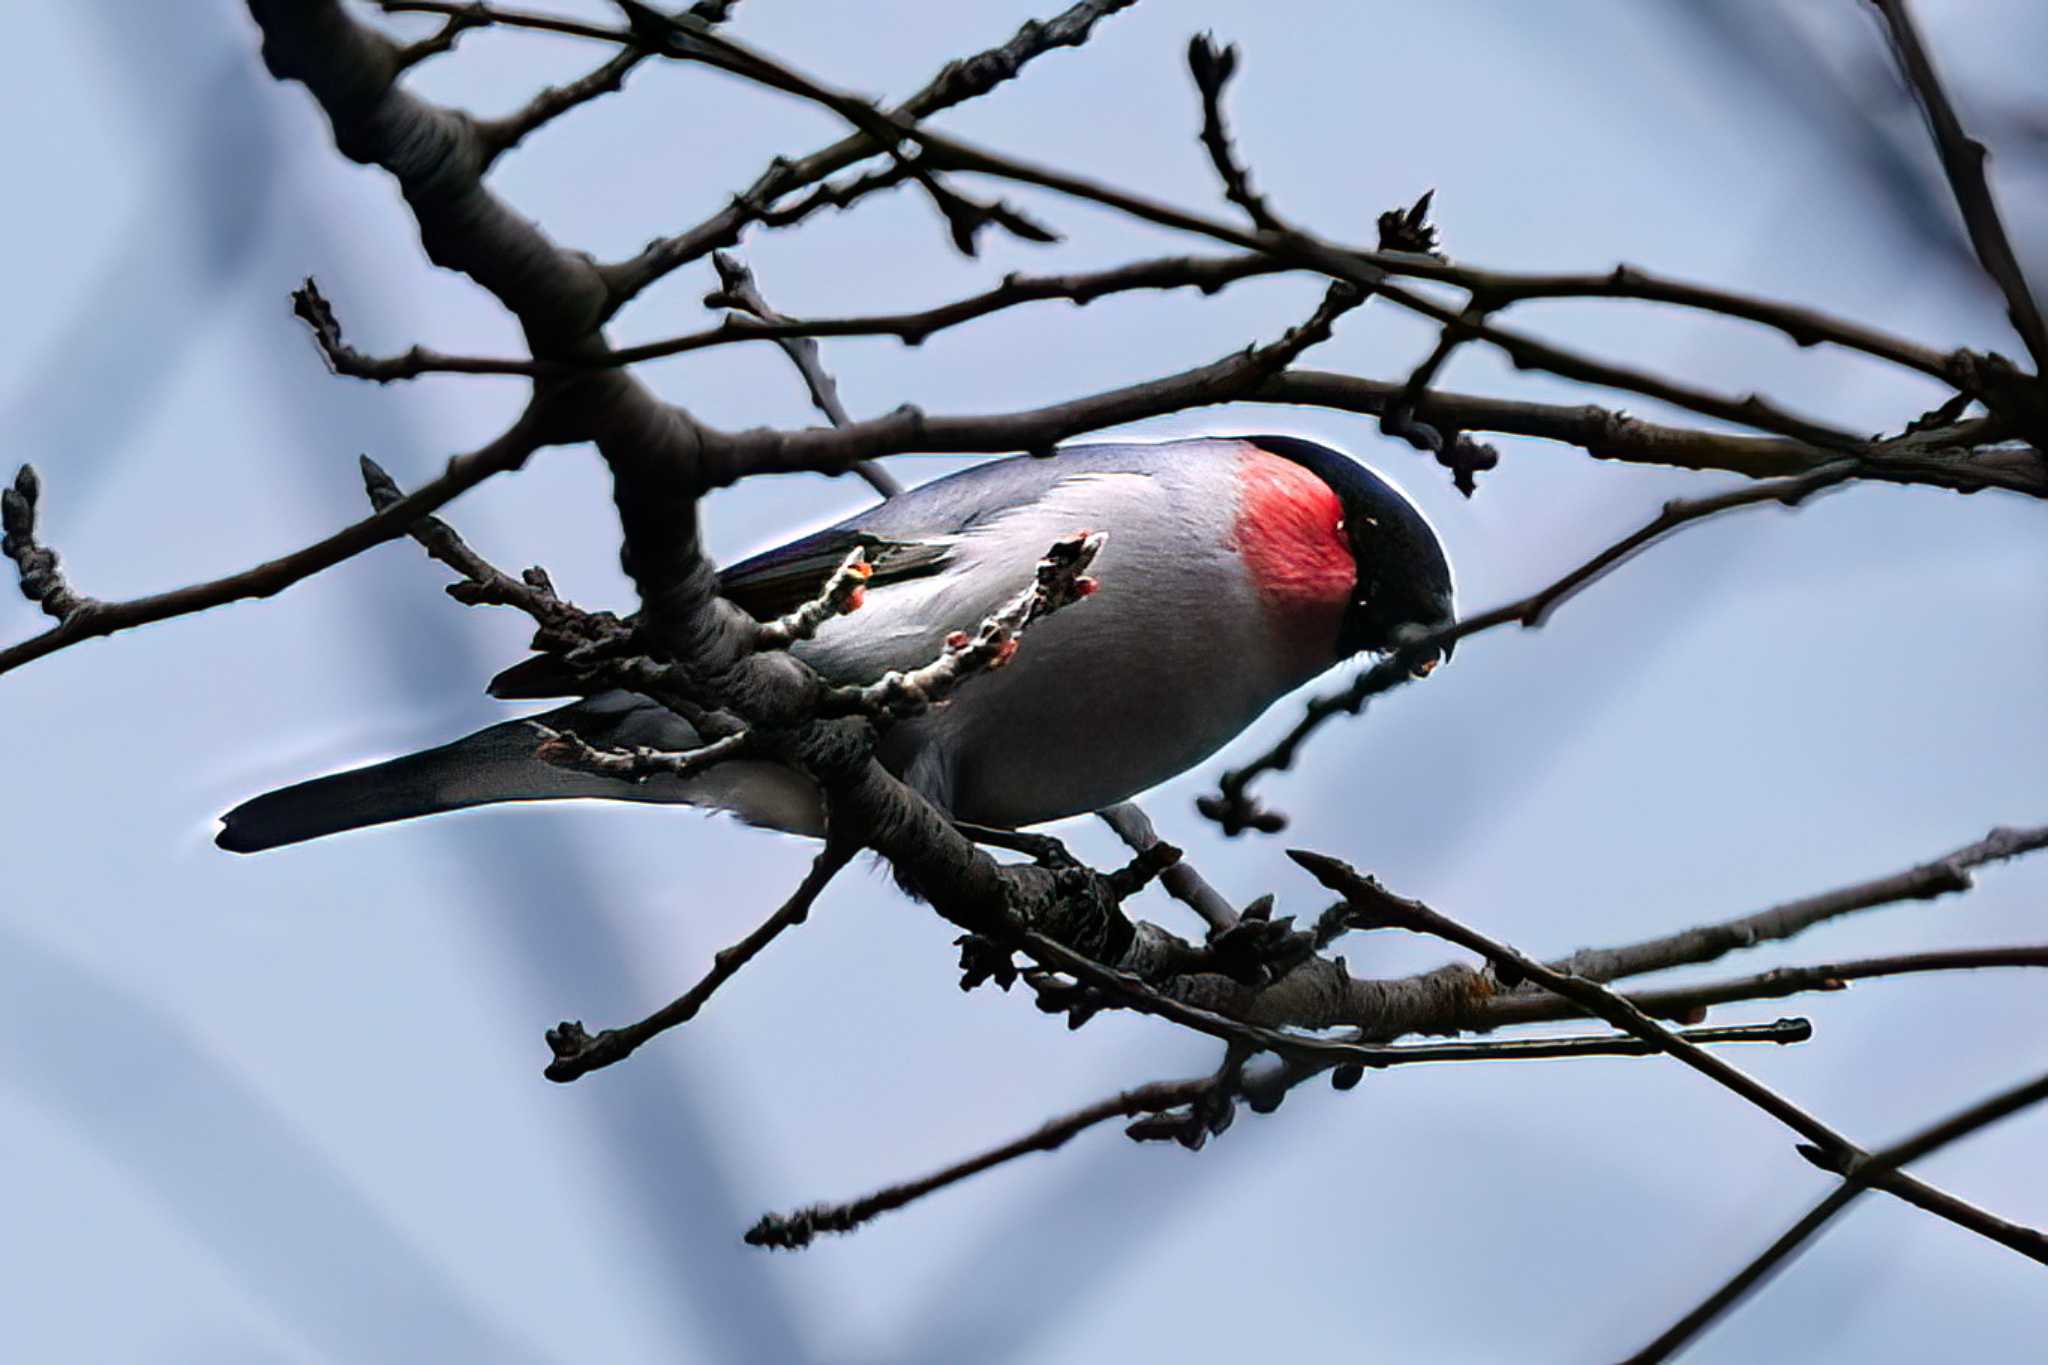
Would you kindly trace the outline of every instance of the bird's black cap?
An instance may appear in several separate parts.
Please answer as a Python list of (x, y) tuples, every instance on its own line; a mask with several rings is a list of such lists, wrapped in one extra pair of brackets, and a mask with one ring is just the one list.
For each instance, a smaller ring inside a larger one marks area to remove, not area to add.
[(1434, 528), (1408, 498), (1358, 461), (1341, 452), (1303, 438), (1280, 435), (1256, 435), (1243, 438), (1252, 445), (1307, 468), (1332, 488), (1341, 503), (1357, 574), (1357, 588), (1340, 633), (1339, 653), (1346, 657), (1364, 651), (1384, 651), (1399, 643), (1395, 633), (1407, 626), (1436, 629), (1454, 622), (1454, 592), (1450, 567)]

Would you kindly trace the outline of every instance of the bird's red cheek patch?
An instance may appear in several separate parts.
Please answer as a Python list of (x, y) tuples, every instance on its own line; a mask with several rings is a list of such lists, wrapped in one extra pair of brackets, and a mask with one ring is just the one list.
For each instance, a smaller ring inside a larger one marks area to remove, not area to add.
[(1356, 585), (1356, 566), (1343, 523), (1343, 510), (1337, 495), (1325, 482), (1303, 466), (1254, 447), (1247, 447), (1240, 464), (1241, 494), (1234, 531), (1239, 551), (1261, 596), (1277, 608), (1320, 616), (1330, 612), (1340, 617)]

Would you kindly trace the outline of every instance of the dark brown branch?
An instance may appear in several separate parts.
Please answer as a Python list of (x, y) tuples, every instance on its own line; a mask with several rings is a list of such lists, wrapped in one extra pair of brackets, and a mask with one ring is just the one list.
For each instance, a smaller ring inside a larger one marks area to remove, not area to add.
[[(1107, 206), (1159, 225), (1193, 232), (1312, 268), (1442, 323), (1460, 322), (1460, 312), (1388, 282), (1386, 271), (1363, 253), (1326, 243), (1299, 231), (1244, 231), (1087, 180), (996, 155), (925, 128), (816, 81), (748, 47), (717, 35), (691, 35), (686, 49), (672, 54), (713, 61), (723, 69), (829, 108), (881, 142), (893, 137), (915, 141), (922, 149), (918, 165), (991, 175)], [(1590, 359), (1538, 339), (1483, 323), (1467, 323), (1474, 335), (1504, 351), (1517, 368), (1538, 369), (1577, 381), (1635, 392), (1706, 415), (1833, 449), (1848, 449), (1860, 443), (1855, 435), (1789, 413), (1757, 394), (1731, 399), (1622, 365)], [(614, 0), (632, 7), (636, 0)]]
[[(728, 207), (679, 235), (654, 241), (635, 258), (603, 269), (611, 285), (614, 311), (658, 279), (717, 248), (736, 245), (745, 226), (766, 219), (774, 203), (877, 153), (881, 149), (867, 133), (856, 133), (800, 159), (779, 158)], [(1082, 46), (1099, 20), (1128, 7), (1136, 0), (1081, 0), (1048, 21), (1028, 21), (1004, 44), (947, 64), (932, 80), (894, 109), (895, 117), (917, 120), (986, 94), (1014, 76), (1031, 60), (1057, 48)], [(864, 184), (861, 193), (901, 182), (901, 175)], [(830, 201), (843, 208), (851, 199), (815, 199), (808, 207), (815, 208)]]
[(739, 341), (770, 340), (785, 344), (793, 339), (841, 336), (892, 336), (915, 347), (937, 332), (1030, 302), (1065, 299), (1081, 306), (1107, 295), (1137, 290), (1194, 287), (1209, 295), (1239, 280), (1289, 271), (1290, 266), (1247, 256), (1159, 258), (1105, 271), (1053, 276), (1007, 275), (998, 287), (955, 302), (916, 312), (833, 319), (802, 320), (777, 316), (760, 326), (729, 318), (726, 325), (670, 339), (621, 348), (604, 357), (602, 364), (631, 364)]
[(32, 465), (22, 464), (11, 487), (0, 491), (0, 552), (15, 564), (22, 595), (61, 625), (77, 614), (101, 606), (95, 600), (73, 591), (62, 570), (58, 555), (36, 538), (36, 520), (41, 491), (40, 478)]
[[(1677, 987), (1628, 993), (1629, 1002), (1653, 1017), (1698, 1023), (1710, 1006), (1773, 999), (1810, 991), (1841, 991), (1852, 981), (1922, 973), (1992, 969), (2048, 967), (2048, 945), (1939, 950), (1822, 964), (1782, 967), (1749, 976)], [(1473, 1027), (1489, 1028), (1575, 1017), (1579, 1010), (1556, 1010), (1554, 996), (1518, 991), (1494, 998), (1476, 1011)]]
[(1312, 316), (1274, 342), (1240, 351), (1213, 363), (1173, 375), (1042, 408), (995, 416), (929, 417), (911, 406), (846, 428), (793, 431), (703, 432), (704, 456), (717, 484), (753, 473), (836, 472), (857, 459), (914, 451), (988, 452), (1049, 451), (1058, 441), (1079, 433), (1184, 408), (1226, 401), (1253, 393), (1311, 347), (1328, 339), (1338, 318), (1363, 302), (1366, 297), (1346, 284), (1333, 284)]
[(1842, 1183), (1761, 1254), (1683, 1318), (1627, 1361), (1626, 1365), (1651, 1365), (1668, 1359), (1723, 1315), (1760, 1287), (1802, 1251), (1811, 1239), (1879, 1177), (2048, 1098), (2048, 1076), (2042, 1076), (1975, 1104), (1905, 1140), (1872, 1155), (1868, 1163), (1847, 1174)]
[[(1210, 933), (1223, 933), (1238, 922), (1238, 914), (1227, 900), (1218, 892), (1185, 860), (1178, 860), (1161, 874), (1162, 883), (1169, 893), (1195, 911), (1209, 927)], [(1097, 815), (1135, 852), (1144, 853), (1161, 842), (1149, 819), (1135, 804), (1126, 802), (1098, 811)]]
[(2009, 319), (2034, 359), (2037, 372), (2048, 371), (2048, 327), (2007, 237), (1985, 175), (1986, 148), (1966, 133), (1928, 54), (1905, 0), (1873, 0), (1887, 27), (1900, 67), (1928, 120), (1941, 162), (1981, 266), (2007, 301)]
[(1418, 663), (1437, 656), (1446, 646), (1511, 622), (1538, 629), (1555, 609), (1646, 546), (1675, 529), (1728, 510), (1770, 502), (1792, 507), (1820, 490), (1853, 477), (1858, 467), (1855, 461), (1842, 460), (1791, 478), (1753, 483), (1704, 498), (1671, 500), (1651, 521), (1532, 594), (1432, 631), (1418, 632), (1361, 674), (1343, 690), (1312, 699), (1297, 724), (1273, 745), (1243, 766), (1225, 772), (1219, 781), (1219, 793), (1198, 799), (1198, 808), (1233, 836), (1251, 828), (1273, 833), (1284, 826), (1284, 818), (1264, 809), (1248, 794), (1250, 784), (1263, 773), (1290, 769), (1303, 743), (1327, 721), (1340, 714), (1358, 715), (1373, 697), (1414, 680)]
[[(1581, 447), (1596, 458), (1738, 473), (1750, 478), (1774, 478), (1807, 472), (1841, 459), (1841, 452), (1801, 441), (1655, 424), (1598, 405), (1555, 405), (1430, 390), (1416, 399), (1419, 416), (1461, 429), (1530, 436)], [(2038, 497), (2048, 496), (2048, 456), (2023, 443), (1977, 444), (1977, 433), (1967, 425), (1925, 431), (1892, 441), (1867, 443), (1859, 449), (1857, 478), (1951, 488), (1967, 492), (2000, 487)], [(1399, 398), (1404, 385), (1333, 373), (1293, 369), (1273, 376), (1247, 396), (1254, 401), (1325, 407), (1378, 415)]]
[(446, 15), (466, 14), (472, 16), (474, 23), (505, 26), (630, 46), (634, 38), (630, 32), (544, 14), (488, 4), (480, 0), (375, 0), (384, 14), (415, 13)]
[[(1219, 1076), (1207, 1076), (1145, 1085), (1052, 1119), (1030, 1133), (918, 1179), (889, 1187), (847, 1203), (814, 1205), (791, 1214), (765, 1214), (744, 1236), (749, 1245), (792, 1250), (805, 1248), (821, 1233), (851, 1233), (870, 1220), (983, 1172), (1033, 1153), (1056, 1150), (1071, 1138), (1101, 1123), (1204, 1104), (1219, 1087)], [(1431, 1045), (1441, 1060), (1500, 1061), (1650, 1055), (1658, 1050), (1640, 1040), (1620, 1034), (1597, 1037), (1528, 1039), (1503, 1042)], [(1698, 1043), (1763, 1042), (1777, 1044), (1805, 1041), (1812, 1031), (1805, 1021), (1783, 1020), (1774, 1024), (1691, 1031), (1682, 1035)]]
[(483, 449), (450, 459), (443, 474), (386, 508), (304, 548), (239, 573), (163, 593), (119, 602), (82, 601), (54, 629), (0, 651), (0, 674), (81, 641), (251, 598), (268, 597), (377, 545), (407, 534), (413, 523), (493, 475), (520, 467), (545, 442), (532, 409), (518, 423)]
[[(814, 405), (835, 428), (850, 425), (852, 421), (839, 396), (836, 380), (825, 370), (816, 339), (792, 336), (779, 339), (779, 344), (802, 377)], [(707, 298), (706, 305), (736, 309), (772, 327), (790, 321), (771, 308), (760, 291), (751, 270), (737, 258), (723, 252), (713, 252), (713, 263), (721, 278), (721, 290)], [(861, 461), (853, 469), (884, 499), (900, 494), (903, 486), (878, 461)]]
[[(1516, 986), (1525, 980), (1565, 998), (1628, 1033), (1652, 1043), (1679, 1062), (1704, 1075), (1807, 1138), (1814, 1149), (1808, 1155), (1827, 1170), (1867, 1170), (1872, 1156), (1810, 1113), (1743, 1072), (1669, 1030), (1606, 986), (1547, 966), (1416, 901), (1393, 894), (1339, 860), (1304, 850), (1290, 850), (1288, 855), (1329, 888), (1345, 896), (1361, 923), (1403, 928), (1445, 939), (1481, 955), (1501, 982)], [(2048, 1264), (2048, 1238), (2006, 1222), (1897, 1170), (1868, 1174), (1869, 1183), (2044, 1264)]]
[(589, 256), (555, 246), (539, 228), (486, 190), (480, 181), (487, 151), (473, 119), (418, 99), (396, 82), (397, 43), (355, 19), (335, 0), (249, 0), (250, 11), (263, 32), (263, 56), (274, 77), (303, 83), (331, 117), (337, 146), (353, 160), (380, 165), (396, 178), (418, 223), (423, 247), (433, 263), (466, 273), (518, 315), (539, 355), (555, 355), (586, 344), (608, 300), (605, 282)]
[(1823, 922), (1871, 908), (1909, 900), (1929, 900), (1972, 887), (1971, 869), (2048, 848), (2048, 826), (2030, 828), (1998, 827), (1979, 840), (1902, 871), (1774, 906), (1749, 915), (1613, 948), (1580, 951), (1558, 965), (1559, 969), (1593, 981), (1612, 981), (1679, 966), (1709, 962), (1734, 951), (1793, 937)]
[(423, 61), (451, 50), (462, 33), (472, 28), (484, 26), (490, 22), (477, 7), (467, 6), (448, 10), (444, 24), (435, 34), (402, 47), (396, 55), (397, 69), (402, 72)]
[(1250, 172), (1236, 157), (1222, 110), (1223, 93), (1235, 71), (1239, 51), (1232, 44), (1218, 48), (1208, 34), (1197, 35), (1189, 41), (1187, 61), (1201, 98), (1203, 117), (1200, 139), (1225, 190), (1226, 198), (1241, 207), (1256, 229), (1277, 232), (1286, 231), (1285, 226), (1251, 185)]
[(1329, 889), (1345, 897), (1358, 921), (1368, 926), (1401, 928), (1434, 936), (1474, 951), (1487, 961), (1500, 981), (1515, 986), (1526, 980), (1568, 1000), (1624, 1031), (1650, 1043), (1791, 1127), (1828, 1154), (1851, 1152), (1854, 1145), (1830, 1127), (1757, 1081), (1675, 1035), (1618, 994), (1591, 980), (1562, 973), (1443, 915), (1420, 902), (1395, 895), (1337, 859), (1296, 848), (1288, 855)]
[(336, 313), (310, 276), (292, 294), (293, 314), (306, 324), (329, 369), (338, 375), (382, 383), (406, 380), (428, 373), (451, 373), (531, 376), (557, 371), (559, 367), (529, 360), (498, 359), (449, 355), (415, 345), (399, 356), (379, 358), (367, 355), (346, 344)]
[(784, 931), (804, 922), (820, 893), (858, 851), (857, 846), (829, 840), (816, 856), (802, 883), (777, 912), (747, 936), (714, 956), (714, 965), (699, 982), (674, 1001), (636, 1023), (590, 1035), (579, 1021), (566, 1021), (545, 1035), (555, 1059), (545, 1069), (546, 1078), (563, 1084), (624, 1059), (654, 1036), (692, 1020), (714, 993)]
[(820, 1233), (848, 1233), (876, 1217), (987, 1170), (1034, 1152), (1053, 1151), (1081, 1132), (1106, 1121), (1148, 1114), (1195, 1102), (1214, 1085), (1214, 1078), (1206, 1076), (1179, 1081), (1153, 1083), (1125, 1092), (1048, 1121), (1029, 1134), (921, 1178), (886, 1188), (848, 1203), (815, 1205), (791, 1214), (765, 1214), (744, 1236), (749, 1245), (795, 1250), (807, 1246)]

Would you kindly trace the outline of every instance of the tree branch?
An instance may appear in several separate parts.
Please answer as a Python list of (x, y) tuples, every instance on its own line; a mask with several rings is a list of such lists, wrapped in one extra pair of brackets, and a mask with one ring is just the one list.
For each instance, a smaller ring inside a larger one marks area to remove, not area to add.
[(1649, 1365), (1669, 1359), (1720, 1317), (1757, 1289), (1801, 1251), (1810, 1240), (1878, 1178), (2027, 1107), (2048, 1100), (2048, 1074), (1977, 1103), (1899, 1143), (1874, 1154), (1867, 1163), (1846, 1176), (1841, 1184), (1752, 1262), (1642, 1350), (1629, 1358), (1625, 1365)]
[[(1826, 1169), (1866, 1170), (1872, 1156), (1816, 1117), (1714, 1055), (1674, 1034), (1621, 996), (1595, 981), (1560, 972), (1437, 912), (1418, 901), (1396, 896), (1338, 860), (1304, 850), (1290, 850), (1288, 855), (1329, 888), (1345, 896), (1360, 921), (1427, 933), (1468, 948), (1486, 959), (1499, 979), (1512, 986), (1528, 980), (1585, 1008), (1589, 1012), (1646, 1041), (1734, 1093), (1808, 1139)], [(2048, 1237), (2009, 1223), (1895, 1170), (1870, 1174), (1869, 1182), (2042, 1264), (2048, 1264)]]
[(1986, 148), (1968, 136), (1936, 72), (1905, 0), (1872, 0), (1886, 25), (1901, 70), (1926, 116), (1944, 170), (1981, 266), (2006, 299), (2009, 319), (2034, 360), (2037, 372), (2048, 371), (2048, 328), (2007, 237), (1985, 175)]
[[(720, 247), (736, 245), (745, 226), (764, 219), (775, 202), (881, 151), (878, 142), (863, 130), (795, 161), (779, 157), (731, 205), (682, 233), (654, 241), (636, 257), (602, 269), (611, 287), (613, 312), (669, 272)], [(1086, 42), (1098, 20), (1131, 6), (1136, 0), (1081, 0), (1048, 21), (1029, 21), (1005, 44), (947, 64), (932, 80), (894, 109), (894, 117), (917, 120), (981, 96), (1018, 74), (1033, 59), (1058, 47), (1078, 47)], [(866, 191), (901, 182), (900, 177), (865, 185)]]
[(555, 1059), (545, 1069), (547, 1079), (563, 1084), (624, 1059), (652, 1038), (693, 1019), (713, 994), (784, 931), (804, 922), (819, 895), (858, 850), (858, 846), (828, 839), (797, 889), (774, 915), (737, 943), (715, 954), (713, 966), (696, 985), (666, 1006), (634, 1024), (605, 1030), (592, 1037), (579, 1021), (565, 1021), (545, 1035)]
[(247, 598), (267, 597), (382, 543), (403, 536), (416, 521), (492, 475), (520, 467), (533, 452), (548, 443), (532, 408), (510, 430), (479, 450), (450, 459), (443, 473), (392, 505), (309, 546), (235, 574), (166, 592), (120, 602), (66, 599), (70, 609), (55, 628), (0, 651), (0, 674), (82, 641), (208, 609)]
[[(779, 339), (779, 344), (801, 375), (815, 407), (836, 427), (850, 426), (852, 420), (839, 397), (836, 381), (824, 368), (816, 340), (792, 336)], [(713, 263), (721, 278), (721, 290), (705, 299), (708, 306), (733, 308), (772, 326), (790, 321), (771, 309), (758, 287), (751, 270), (737, 258), (723, 252), (713, 252)], [(853, 469), (884, 499), (901, 494), (902, 485), (878, 461), (861, 461)]]
[(1243, 766), (1223, 773), (1217, 794), (1198, 798), (1197, 808), (1233, 835), (1252, 829), (1274, 833), (1285, 826), (1284, 817), (1265, 809), (1247, 793), (1251, 783), (1263, 773), (1289, 769), (1304, 742), (1323, 724), (1339, 714), (1359, 715), (1371, 698), (1413, 680), (1420, 664), (1439, 655), (1446, 646), (1514, 621), (1529, 629), (1541, 627), (1557, 607), (1667, 532), (1724, 511), (1775, 501), (1791, 508), (1817, 492), (1852, 477), (1859, 466), (1852, 460), (1840, 460), (1794, 477), (1748, 484), (1707, 498), (1670, 500), (1649, 523), (1609, 546), (1553, 582), (1527, 596), (1439, 628), (1415, 633), (1361, 674), (1344, 690), (1312, 699), (1297, 724), (1277, 742)]
[[(1187, 861), (1179, 859), (1160, 874), (1162, 885), (1203, 919), (1213, 935), (1226, 932), (1238, 922), (1237, 911)], [(1133, 803), (1125, 802), (1095, 812), (1135, 853), (1146, 853), (1161, 841), (1145, 813)]]

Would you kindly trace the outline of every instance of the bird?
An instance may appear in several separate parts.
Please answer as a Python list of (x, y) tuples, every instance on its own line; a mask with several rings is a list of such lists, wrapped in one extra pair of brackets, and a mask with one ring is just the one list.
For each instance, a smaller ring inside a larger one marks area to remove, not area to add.
[[(833, 525), (724, 569), (720, 594), (764, 622), (813, 597), (856, 546), (873, 567), (857, 610), (833, 618), (792, 652), (829, 682), (858, 685), (930, 662), (953, 632), (972, 629), (1030, 582), (1034, 565), (1055, 541), (1083, 532), (1105, 537), (1091, 569), (1101, 591), (1035, 624), (1008, 665), (970, 680), (945, 703), (884, 730), (875, 757), (962, 826), (1010, 832), (1110, 807), (1185, 772), (1218, 752), (1285, 694), (1356, 656), (1393, 650), (1411, 630), (1436, 631), (1455, 623), (1453, 573), (1434, 528), (1413, 502), (1383, 477), (1343, 451), (1296, 436), (1254, 435), (1076, 445), (979, 464), (908, 490)], [(616, 778), (551, 763), (536, 754), (544, 726), (598, 746), (691, 750), (705, 741), (684, 718), (650, 698), (619, 690), (591, 692), (556, 655), (539, 654), (498, 674), (487, 690), (504, 700), (577, 699), (553, 711), (497, 724), (446, 745), (278, 789), (222, 815), (217, 845), (250, 853), (362, 827), (485, 804), (569, 798), (672, 802), (725, 811), (756, 825), (814, 837), (823, 833), (822, 797), (805, 774), (767, 759), (740, 756), (682, 777)], [(1450, 656), (1449, 644), (1413, 665), (1418, 676)]]

